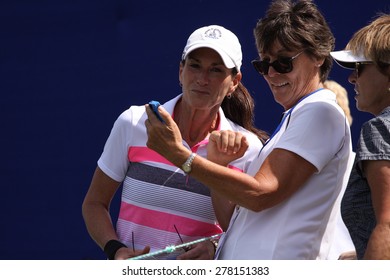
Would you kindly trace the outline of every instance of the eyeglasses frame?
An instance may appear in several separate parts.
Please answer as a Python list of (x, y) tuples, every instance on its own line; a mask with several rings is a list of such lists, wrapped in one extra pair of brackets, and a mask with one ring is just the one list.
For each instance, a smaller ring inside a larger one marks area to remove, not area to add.
[(268, 68), (265, 74), (260, 73), (255, 65), (255, 63), (260, 63), (264, 61), (265, 60), (252, 60), (251, 62), (257, 72), (261, 75), (268, 75), (270, 65), (271, 66), (272, 66), (276, 72), (281, 73), (279, 74), (284, 74), (289, 73), (293, 71), (293, 66), (292, 61), (296, 58), (305, 51), (303, 49), (302, 51), (295, 55), (291, 57), (284, 57), (288, 63), (291, 63), (291, 70), (290, 70), (287, 72), (283, 72), (283, 73), (276, 70), (273, 65), (276, 61), (280, 61), (277, 59), (275, 60), (271, 63), (268, 62)]
[[(370, 65), (375, 63), (368, 61), (364, 61), (366, 62), (355, 62), (355, 66), (354, 70), (356, 74), (356, 77), (359, 78), (359, 68), (363, 65)], [(360, 69), (360, 74), (362, 73), (363, 69)]]

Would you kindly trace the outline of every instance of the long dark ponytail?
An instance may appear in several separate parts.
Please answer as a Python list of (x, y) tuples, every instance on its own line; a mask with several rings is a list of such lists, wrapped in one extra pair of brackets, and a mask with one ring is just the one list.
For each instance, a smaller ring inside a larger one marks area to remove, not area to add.
[(240, 81), (235, 91), (232, 93), (230, 97), (225, 97), (221, 105), (222, 108), (227, 118), (248, 130), (256, 134), (263, 143), (269, 138), (269, 134), (264, 131), (255, 127), (254, 122), (254, 112), (255, 104), (253, 98), (246, 87)]

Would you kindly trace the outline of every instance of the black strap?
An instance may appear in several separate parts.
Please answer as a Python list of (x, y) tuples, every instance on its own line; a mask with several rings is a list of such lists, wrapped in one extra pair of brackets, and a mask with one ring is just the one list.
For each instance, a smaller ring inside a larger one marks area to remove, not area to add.
[(104, 252), (108, 258), (110, 260), (114, 260), (115, 258), (116, 253), (119, 249), (123, 247), (127, 247), (126, 245), (117, 240), (109, 240), (104, 247)]

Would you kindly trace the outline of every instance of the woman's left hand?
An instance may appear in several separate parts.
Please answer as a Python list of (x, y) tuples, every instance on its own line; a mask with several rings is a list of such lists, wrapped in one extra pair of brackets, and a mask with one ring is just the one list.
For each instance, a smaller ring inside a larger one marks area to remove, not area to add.
[(177, 257), (178, 260), (210, 260), (214, 258), (215, 250), (215, 248), (211, 241), (205, 241), (191, 246), (191, 248), (186, 252), (182, 254)]
[(207, 146), (208, 157), (207, 155), (208, 160), (212, 161), (221, 165), (226, 166), (232, 161), (237, 159), (243, 156), (248, 148), (249, 144), (246, 138), (242, 133), (228, 130), (224, 131), (214, 131), (210, 134), (208, 148)]

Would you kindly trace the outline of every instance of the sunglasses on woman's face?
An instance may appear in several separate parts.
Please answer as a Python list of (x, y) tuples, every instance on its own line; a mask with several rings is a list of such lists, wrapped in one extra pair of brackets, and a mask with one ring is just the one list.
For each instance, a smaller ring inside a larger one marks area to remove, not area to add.
[(256, 70), (256, 71), (262, 75), (268, 75), (269, 67), (271, 66), (279, 73), (283, 74), (291, 72), (293, 69), (293, 63), (292, 65), (293, 60), (303, 53), (303, 51), (301, 51), (301, 52), (292, 57), (279, 57), (274, 61), (271, 63), (267, 60), (254, 60), (253, 59), (252, 64)]
[(361, 73), (362, 73), (365, 66), (366, 65), (373, 64), (373, 62), (356, 62), (355, 65), (355, 69), (356, 77), (358, 78)]

